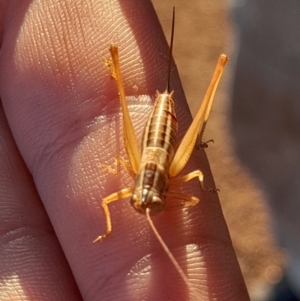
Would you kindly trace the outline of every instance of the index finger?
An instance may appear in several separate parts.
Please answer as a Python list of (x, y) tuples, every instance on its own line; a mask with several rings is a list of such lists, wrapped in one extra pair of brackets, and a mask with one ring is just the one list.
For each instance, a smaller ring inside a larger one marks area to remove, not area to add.
[[(104, 300), (143, 300), (166, 300), (165, 296), (175, 299), (187, 299), (186, 289), (150, 231), (144, 216), (139, 215), (123, 200), (112, 205), (114, 232), (109, 239), (101, 244), (94, 245), (90, 242), (105, 229), (104, 216), (100, 206), (102, 198), (113, 192), (132, 184), (127, 175), (123, 174), (119, 177), (105, 174), (99, 163), (109, 163), (117, 155), (124, 154), (119, 103), (116, 87), (109, 77), (109, 72), (103, 64), (102, 54), (106, 55), (108, 47), (111, 42), (119, 45), (126, 91), (129, 99), (129, 108), (136, 128), (140, 130), (151, 105), (151, 98), (157, 90), (165, 89), (167, 58), (167, 46), (150, 2), (130, 1), (95, 1), (88, 3), (83, 1), (65, 2), (33, 2), (25, 16), (21, 32), (15, 32), (18, 43), (6, 46), (5, 62), (6, 68), (4, 104), (8, 119), (21, 152), (33, 176), (36, 185), (81, 291), (86, 300), (97, 300), (99, 295)], [(154, 219), (162, 236), (168, 238), (167, 243), (186, 271), (196, 289), (204, 296), (217, 296), (221, 300), (243, 299), (246, 293), (217, 197), (213, 194), (203, 192), (200, 203), (196, 208), (168, 211)], [(191, 121), (178, 77), (174, 71), (172, 81), (176, 92), (177, 112), (182, 135)], [(201, 152), (192, 158), (189, 168), (203, 170), (208, 187), (214, 187), (205, 153)], [(189, 189), (200, 193), (197, 184)]]

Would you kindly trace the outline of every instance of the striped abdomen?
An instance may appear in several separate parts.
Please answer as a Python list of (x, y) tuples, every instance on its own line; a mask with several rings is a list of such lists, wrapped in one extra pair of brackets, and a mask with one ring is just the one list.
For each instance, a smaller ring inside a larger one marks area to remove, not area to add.
[(169, 166), (174, 155), (177, 136), (177, 128), (178, 126), (174, 106), (174, 102), (172, 98), (172, 93), (165, 92), (158, 95), (155, 101), (153, 110), (147, 122), (143, 133), (141, 150), (142, 152), (140, 168), (136, 176), (135, 185), (131, 202), (135, 209), (144, 213), (146, 208), (149, 208), (151, 214), (157, 213), (164, 209), (169, 179), (168, 174)]

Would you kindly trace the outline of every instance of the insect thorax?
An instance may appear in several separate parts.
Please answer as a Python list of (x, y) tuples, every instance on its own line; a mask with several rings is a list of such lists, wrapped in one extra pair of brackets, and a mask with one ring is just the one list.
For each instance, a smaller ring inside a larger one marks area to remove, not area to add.
[[(165, 207), (167, 190), (169, 181), (168, 174), (168, 160), (166, 159), (167, 153), (162, 149), (158, 149), (154, 150), (149, 150), (145, 151), (142, 158), (142, 162), (145, 155), (148, 159), (150, 157), (153, 159), (145, 161), (146, 163), (142, 164), (140, 170), (137, 174), (135, 181), (135, 187), (131, 201), (131, 203), (138, 212), (145, 213), (146, 208), (150, 208), (150, 214), (154, 214), (162, 211)], [(163, 156), (157, 154), (162, 152)]]

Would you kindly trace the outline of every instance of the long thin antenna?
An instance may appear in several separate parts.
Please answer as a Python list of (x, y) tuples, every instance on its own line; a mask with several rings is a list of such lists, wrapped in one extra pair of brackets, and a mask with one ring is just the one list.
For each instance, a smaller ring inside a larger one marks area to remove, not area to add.
[(146, 210), (146, 216), (150, 226), (152, 229), (154, 233), (164, 250), (171, 261), (180, 275), (183, 280), (191, 292), (193, 291), (191, 287), (191, 285), (187, 277), (181, 268), (173, 255), (167, 246), (158, 232), (152, 221), (150, 215), (150, 211), (148, 207)]
[(171, 37), (169, 53), (168, 71), (168, 77), (167, 88), (167, 92), (170, 93), (171, 91), (170, 86), (171, 70), (172, 60), (173, 44), (174, 38), (175, 20), (175, 7), (173, 7), (172, 25)]

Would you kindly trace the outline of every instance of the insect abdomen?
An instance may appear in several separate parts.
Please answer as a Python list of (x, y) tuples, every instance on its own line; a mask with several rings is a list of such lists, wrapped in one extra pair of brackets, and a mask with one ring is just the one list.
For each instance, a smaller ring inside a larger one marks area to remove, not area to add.
[(165, 207), (167, 191), (169, 179), (168, 170), (175, 151), (175, 146), (177, 135), (177, 121), (174, 106), (174, 102), (172, 98), (172, 93), (165, 92), (157, 96), (152, 112), (146, 124), (142, 139), (142, 155), (140, 164), (140, 168), (136, 176), (135, 182), (135, 186), (132, 197), (131, 203), (136, 210), (143, 213), (148, 209), (150, 214), (154, 214), (162, 211)]
[(172, 159), (174, 155), (175, 147), (177, 136), (177, 131), (178, 125), (176, 117), (174, 102), (172, 98), (172, 93), (165, 93), (167, 92), (160, 94), (159, 93), (156, 99), (153, 110), (146, 124), (142, 140), (142, 153), (147, 147), (156, 148), (160, 148), (165, 150), (167, 154), (167, 163), (169, 164)]

